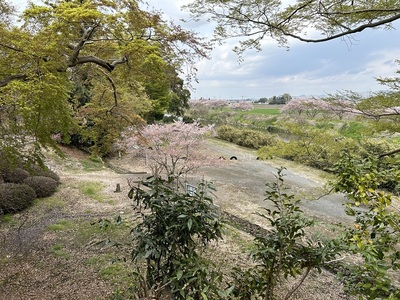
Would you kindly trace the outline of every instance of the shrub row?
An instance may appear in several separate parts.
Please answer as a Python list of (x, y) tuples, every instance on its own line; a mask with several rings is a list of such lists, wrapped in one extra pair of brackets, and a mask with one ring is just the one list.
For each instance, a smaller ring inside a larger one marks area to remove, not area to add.
[(0, 164), (0, 214), (19, 211), (29, 206), (34, 199), (51, 196), (56, 190), (60, 179), (58, 175), (52, 171), (46, 168), (42, 168), (36, 165), (30, 165), (24, 168), (19, 163), (18, 166), (13, 166), (3, 161)]
[(265, 146), (272, 145), (276, 143), (276, 138), (272, 135), (268, 133), (255, 130), (245, 129), (238, 129), (232, 126), (224, 125), (217, 128), (217, 134), (219, 138), (236, 144), (238, 145), (255, 149), (259, 149), (260, 147)]
[(264, 158), (275, 156), (291, 160), (317, 168), (328, 170), (338, 161), (343, 151), (348, 151), (361, 158), (370, 155), (378, 156), (394, 149), (394, 146), (388, 142), (380, 139), (368, 138), (359, 141), (348, 138), (343, 138), (331, 131), (315, 130), (310, 130), (304, 129), (304, 135), (293, 138), (286, 142), (278, 140), (272, 145), (259, 149), (259, 155)]

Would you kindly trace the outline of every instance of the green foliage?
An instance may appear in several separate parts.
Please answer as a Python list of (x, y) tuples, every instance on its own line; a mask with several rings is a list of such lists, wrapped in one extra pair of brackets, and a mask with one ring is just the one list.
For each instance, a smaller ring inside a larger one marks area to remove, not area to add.
[(302, 277), (292, 290), (287, 293), (285, 299), (289, 298), (302, 283), (313, 267), (320, 271), (325, 263), (335, 258), (338, 252), (337, 241), (323, 241), (319, 238), (307, 236), (306, 229), (314, 224), (313, 220), (305, 218), (299, 207), (300, 200), (296, 200), (293, 195), (287, 193), (284, 186), (283, 177), (284, 169), (279, 169), (275, 182), (267, 184), (266, 196), (265, 200), (272, 203), (273, 209), (264, 208), (265, 213), (257, 213), (268, 221), (272, 228), (269, 234), (263, 236), (259, 235), (255, 239), (256, 249), (251, 253), (256, 265), (248, 270), (235, 269), (233, 294), (241, 299), (249, 299), (253, 296), (259, 296), (269, 300), (274, 298), (275, 291), (283, 279), (293, 278), (302, 275)]
[(297, 124), (285, 124), (290, 134), (290, 140), (287, 142), (281, 140), (277, 140), (275, 144), (259, 149), (259, 157), (268, 158), (272, 156), (276, 156), (302, 163), (307, 165), (325, 170), (329, 170), (336, 163), (340, 156), (342, 150), (345, 148), (351, 151), (356, 151), (358, 148), (356, 142), (350, 139), (342, 139), (336, 132), (323, 129), (319, 129), (310, 127), (304, 124), (301, 126)]
[[(339, 160), (344, 149), (361, 158), (372, 154), (378, 156), (389, 152), (395, 149), (398, 145), (395, 143), (381, 138), (365, 137), (359, 140), (349, 138), (345, 138), (333, 129), (329, 129), (332, 125), (324, 123), (319, 126), (310, 126), (306, 123), (287, 123), (283, 125), (290, 137), (289, 141), (276, 140), (274, 144), (261, 148), (258, 152), (260, 157), (265, 158), (276, 156), (295, 161), (313, 167), (329, 171)], [(363, 135), (358, 130), (358, 125), (349, 127), (353, 130), (352, 137)], [(358, 122), (351, 124), (359, 124)], [(381, 168), (384, 168), (384, 163)], [(363, 126), (361, 128), (368, 128)]]
[(35, 192), (38, 198), (41, 198), (48, 197), (55, 193), (57, 189), (58, 185), (57, 181), (49, 177), (41, 176), (34, 176), (26, 178), (23, 182), (23, 183), (31, 187)]
[[(136, 83), (137, 87), (135, 89), (131, 86), (133, 78), (128, 79), (116, 78), (113, 82), (120, 87), (116, 96), (115, 91), (107, 89), (108, 81), (96, 75), (96, 70), (86, 69), (80, 71), (76, 76), (75, 85), (80, 86), (85, 85), (89, 85), (90, 95), (72, 94), (69, 100), (72, 104), (78, 121), (78, 126), (74, 127), (70, 132), (71, 135), (69, 143), (92, 154), (94, 156), (105, 156), (113, 152), (113, 145), (120, 136), (122, 130), (128, 126), (134, 126), (142, 125), (144, 121), (141, 116), (145, 116), (148, 112), (152, 110), (150, 100), (146, 95), (144, 90), (139, 83)], [(80, 77), (83, 77), (87, 79), (82, 83)], [(115, 72), (115, 76), (123, 75), (118, 72)]]
[(32, 161), (25, 162), (19, 158), (15, 158), (14, 160), (10, 161), (4, 156), (0, 154), (0, 174), (5, 182), (22, 183), (25, 179), (32, 175), (35, 176), (41, 176), (50, 177), (58, 182), (60, 181), (60, 177), (54, 172), (44, 165), (40, 165)]
[[(400, 270), (400, 252), (399, 248), (400, 238), (400, 216), (399, 212), (391, 208), (392, 195), (379, 189), (380, 185), (390, 177), (398, 183), (400, 182), (400, 173), (398, 168), (380, 170), (381, 160), (375, 157), (355, 158), (346, 153), (333, 169), (339, 178), (334, 185), (335, 191), (344, 193), (349, 200), (346, 211), (348, 215), (356, 217), (354, 227), (347, 230), (347, 251), (358, 255), (363, 259), (360, 264), (350, 267), (350, 275), (343, 274), (345, 287), (349, 293), (357, 295), (364, 299), (398, 299), (400, 295), (400, 287), (393, 285), (393, 279), (391, 272)], [(362, 205), (365, 209), (358, 209)]]
[(207, 192), (209, 187), (204, 183), (199, 185), (195, 194), (191, 196), (185, 192), (183, 193), (171, 187), (169, 183), (159, 178), (153, 178), (142, 183), (145, 188), (132, 188), (128, 196), (133, 199), (137, 208), (141, 211), (145, 209), (146, 213), (142, 213), (142, 218), (140, 223), (131, 230), (135, 244), (132, 254), (133, 259), (137, 261), (144, 259), (146, 263), (146, 284), (148, 288), (166, 288), (178, 299), (204, 299), (205, 295), (211, 298), (216, 292), (213, 282), (219, 278), (209, 267), (201, 257), (198, 251), (212, 241), (221, 238), (221, 224), (218, 219), (217, 213), (212, 201)]
[(0, 214), (19, 211), (29, 206), (34, 199), (36, 198), (36, 194), (34, 190), (29, 186), (25, 184), (7, 183), (2, 183), (0, 186)]
[[(57, 147), (50, 135), (61, 134), (63, 142), (71, 141), (70, 135), (77, 135), (71, 140), (90, 146), (89, 150), (97, 155), (108, 154), (114, 141), (118, 138), (122, 127), (129, 125), (138, 125), (149, 112), (161, 113), (171, 105), (170, 93), (175, 96), (173, 110), (178, 111), (188, 95), (184, 88), (178, 89), (177, 79), (184, 64), (190, 65), (188, 77), (196, 70), (191, 65), (197, 58), (206, 57), (210, 47), (192, 32), (164, 21), (160, 13), (141, 10), (140, 1), (128, 1), (122, 0), (93, 2), (60, 0), (50, 2), (30, 3), (22, 13), (10, 10), (3, 0), (1, 5), (0, 30), (1, 40), (0, 75), (0, 150), (9, 156), (28, 156), (40, 158), (42, 147)], [(147, 96), (144, 90), (148, 84), (155, 84)], [(163, 94), (152, 102), (148, 98), (157, 94)], [(9, 21), (17, 17), (19, 22)]]
[(268, 103), (272, 105), (273, 104), (285, 104), (289, 102), (292, 98), (289, 94), (285, 93), (285, 94), (278, 96), (274, 96), (269, 99)]
[(352, 121), (343, 124), (339, 131), (339, 133), (343, 136), (347, 138), (360, 139), (367, 135), (371, 135), (371, 129), (367, 126), (366, 122)]
[[(166, 80), (165, 75), (164, 78), (160, 78), (159, 81), (155, 82), (147, 83), (145, 87), (146, 88), (146, 92), (149, 97), (152, 101), (152, 105), (153, 109), (147, 117), (147, 121), (153, 122), (155, 120), (160, 120), (170, 105), (171, 101), (171, 95), (169, 86)], [(161, 118), (156, 117), (161, 115)]]
[(383, 154), (387, 153), (397, 148), (399, 144), (397, 144), (392, 141), (388, 139), (384, 139), (380, 137), (375, 138), (372, 137), (368, 138), (363, 138), (363, 139), (359, 141), (360, 148), (357, 154), (362, 157), (364, 158), (370, 156), (370, 155), (379, 156)]
[(173, 72), (172, 79), (172, 81), (170, 78), (171, 84), (171, 99), (169, 104), (168, 111), (169, 112), (177, 116), (184, 116), (185, 110), (189, 109), (189, 100), (191, 95), (189, 90), (184, 87), (184, 81), (177, 76), (176, 72)]
[(263, 146), (275, 144), (275, 138), (271, 134), (254, 130), (242, 129), (238, 129), (229, 125), (225, 125), (218, 127), (217, 131), (218, 137), (224, 140), (235, 143), (239, 145), (251, 148), (257, 149)]

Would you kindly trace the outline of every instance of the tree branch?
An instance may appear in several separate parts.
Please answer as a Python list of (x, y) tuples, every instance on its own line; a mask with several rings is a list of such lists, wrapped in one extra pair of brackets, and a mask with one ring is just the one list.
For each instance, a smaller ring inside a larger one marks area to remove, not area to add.
[(383, 157), (392, 155), (400, 152), (400, 149), (395, 149), (395, 150), (385, 153), (382, 154), (378, 156), (379, 159), (383, 158)]
[(116, 107), (118, 106), (117, 89), (115, 84), (113, 80), (110, 75), (105, 72), (101, 69), (99, 69), (101, 72), (106, 78), (110, 83), (112, 87), (113, 91), (114, 104), (113, 105), (107, 112), (108, 113), (112, 111), (114, 107)]
[(23, 74), (18, 74), (16, 75), (11, 75), (3, 79), (0, 79), (0, 87), (4, 87), (8, 85), (11, 82), (15, 80), (25, 80), (27, 79), (27, 75)]
[(22, 49), (16, 48), (12, 46), (7, 45), (2, 43), (0, 43), (0, 46), (8, 49), (13, 51), (20, 52), (24, 52)]
[(309, 39), (302, 37), (298, 35), (292, 34), (277, 26), (273, 26), (273, 28), (281, 32), (283, 35), (288, 36), (294, 38), (303, 42), (311, 43), (315, 43), (324, 42), (332, 40), (339, 38), (356, 33), (357, 33), (369, 28), (373, 28), (390, 23), (399, 19), (400, 19), (400, 13), (388, 18), (375, 22), (364, 24), (352, 29), (349, 29), (340, 33), (325, 37), (326, 38), (314, 39)]
[(68, 67), (73, 67), (79, 65), (81, 65), (87, 63), (93, 63), (97, 65), (110, 72), (112, 72), (118, 64), (122, 64), (127, 62), (127, 58), (125, 57), (122, 58), (114, 61), (110, 63), (105, 60), (99, 58), (94, 56), (86, 56), (82, 57), (77, 57), (72, 60), (71, 59), (68, 65)]
[(304, 281), (308, 275), (311, 269), (311, 266), (308, 266), (306, 270), (300, 280), (286, 295), (284, 299), (286, 300), (290, 299), (290, 298), (301, 285)]
[(87, 28), (84, 28), (82, 25), (82, 31), (83, 31), (81, 39), (77, 45), (73, 47), (74, 52), (73, 53), (70, 59), (70, 61), (73, 65), (74, 61), (78, 61), (78, 57), (80, 53), (86, 43), (90, 38), (93, 34), (95, 30), (98, 26), (96, 24), (95, 26)]

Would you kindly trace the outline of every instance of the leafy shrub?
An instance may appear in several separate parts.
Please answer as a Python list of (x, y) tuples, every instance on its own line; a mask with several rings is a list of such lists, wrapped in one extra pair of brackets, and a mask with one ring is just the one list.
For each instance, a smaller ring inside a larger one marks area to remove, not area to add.
[[(392, 194), (380, 191), (380, 186), (387, 181), (388, 175), (400, 184), (400, 172), (398, 168), (391, 170), (380, 170), (381, 160), (374, 155), (366, 158), (357, 158), (346, 152), (335, 166), (334, 171), (338, 176), (337, 181), (333, 185), (334, 191), (343, 193), (348, 200), (346, 214), (355, 218), (354, 225), (345, 231), (344, 250), (358, 257), (356, 265), (350, 266), (349, 271), (340, 274), (345, 287), (345, 291), (353, 295), (358, 295), (360, 299), (400, 299), (400, 289), (396, 281), (395, 277), (400, 267), (400, 250), (398, 246), (400, 242), (400, 213), (391, 206), (393, 199)], [(357, 209), (362, 204), (364, 209)]]
[(360, 122), (359, 122), (354, 121), (343, 124), (339, 131), (342, 136), (350, 138), (361, 139), (364, 135), (368, 135), (371, 131), (368, 127), (365, 122), (362, 123)]
[(370, 155), (375, 155), (379, 156), (380, 155), (391, 151), (397, 148), (399, 146), (392, 143), (391, 144), (388, 140), (384, 140), (381, 138), (365, 138), (367, 139), (362, 139), (360, 142), (361, 149), (361, 153), (360, 153), (362, 157), (366, 157)]
[(268, 147), (263, 147), (259, 149), (259, 156), (262, 158), (268, 158), (274, 156), (276, 156), (294, 161), (313, 167), (325, 170), (330, 170), (339, 159), (342, 152), (345, 149), (354, 153), (358, 153), (360, 151), (360, 147), (356, 141), (338, 136), (338, 134), (333, 131), (323, 130), (298, 126), (298, 128), (292, 127), (290, 131), (291, 137), (288, 142), (277, 140), (275, 144)]
[[(136, 206), (141, 213), (142, 219), (138, 225), (131, 230), (135, 246), (132, 252), (132, 258), (136, 261), (143, 259), (147, 265), (145, 277), (149, 289), (153, 287), (167, 287), (176, 299), (207, 299), (206, 294), (212, 299), (216, 299), (214, 285), (219, 279), (219, 275), (208, 269), (200, 254), (203, 247), (212, 241), (221, 238), (221, 230), (222, 226), (218, 218), (218, 214), (209, 195), (209, 186), (204, 183), (200, 184), (193, 196), (172, 188), (168, 182), (157, 177), (141, 183), (149, 189), (144, 190), (133, 186), (128, 196), (136, 202)], [(142, 209), (146, 209), (147, 213), (143, 214)]]
[(274, 136), (268, 133), (255, 130), (245, 129), (238, 129), (228, 125), (223, 125), (225, 126), (221, 126), (217, 129), (217, 133), (220, 138), (227, 141), (232, 142), (238, 145), (251, 148), (257, 149), (263, 146), (272, 145), (276, 143)]
[(217, 131), (218, 137), (222, 139), (227, 141), (232, 142), (235, 140), (238, 135), (239, 130), (231, 126), (225, 125), (223, 126), (218, 127)]
[(11, 169), (13, 168), (9, 168), (5, 170), (3, 170), (2, 176), (5, 182), (16, 183), (22, 183), (25, 179), (29, 177), (29, 172), (21, 168), (17, 168)]
[(24, 183), (30, 186), (35, 191), (38, 198), (48, 197), (52, 195), (56, 190), (58, 185), (57, 181), (49, 177), (41, 176), (32, 176), (24, 180)]
[(258, 234), (255, 239), (255, 247), (252, 251), (252, 255), (255, 265), (246, 270), (234, 267), (233, 280), (233, 294), (240, 299), (253, 299), (252, 297), (257, 296), (263, 299), (275, 299), (276, 290), (284, 279), (294, 278), (302, 276), (301, 280), (288, 292), (284, 299), (289, 299), (313, 269), (320, 271), (326, 262), (335, 258), (339, 250), (336, 246), (337, 240), (329, 240), (323, 241), (317, 237), (307, 236), (306, 229), (314, 225), (314, 221), (305, 217), (300, 207), (300, 200), (295, 199), (294, 195), (287, 193), (284, 185), (283, 176), (284, 169), (279, 169), (275, 182), (267, 183), (266, 196), (265, 200), (273, 204), (272, 208), (264, 208), (264, 213), (256, 213), (270, 223), (271, 229), (268, 234)]
[(29, 186), (25, 184), (7, 183), (2, 183), (0, 186), (0, 213), (5, 213), (19, 211), (29, 206), (32, 201), (36, 198), (36, 194), (34, 190)]

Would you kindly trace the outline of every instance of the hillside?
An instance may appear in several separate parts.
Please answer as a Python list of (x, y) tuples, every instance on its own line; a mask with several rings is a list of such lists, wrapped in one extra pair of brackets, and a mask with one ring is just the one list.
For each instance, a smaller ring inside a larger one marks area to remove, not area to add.
[[(48, 165), (61, 176), (62, 185), (54, 196), (37, 201), (31, 208), (17, 214), (0, 217), (0, 299), (121, 299), (116, 296), (126, 289), (132, 281), (130, 274), (135, 268), (130, 261), (129, 229), (132, 225), (132, 217), (134, 210), (127, 196), (128, 189), (127, 178), (137, 179), (145, 175), (146, 167), (138, 157), (126, 157), (120, 160), (114, 158), (108, 162), (113, 168), (108, 167), (100, 162), (93, 162), (82, 152), (65, 148), (66, 159), (61, 159), (49, 153)], [(202, 169), (188, 178), (194, 183), (203, 177), (214, 182), (217, 189), (215, 202), (225, 212), (265, 228), (265, 223), (253, 213), (263, 206), (263, 181), (272, 179), (272, 173), (275, 166), (279, 166), (284, 161), (263, 162), (257, 161), (252, 151), (217, 141), (210, 141), (209, 150), (211, 155), (237, 156), (237, 161), (228, 161), (219, 167)], [(226, 226), (224, 239), (207, 251), (207, 256), (221, 266), (226, 273), (232, 267), (251, 263), (248, 256), (252, 235), (234, 227), (232, 218)], [(350, 299), (341, 291), (341, 285), (330, 272), (324, 271), (320, 274), (313, 274), (293, 299)], [(322, 191), (323, 179), (315, 172), (310, 169), (289, 164), (288, 184), (304, 195), (315, 195)], [(312, 201), (304, 209), (319, 218), (319, 227), (328, 231), (336, 230), (318, 210), (312, 211)], [(113, 221), (118, 216), (122, 217), (123, 225), (116, 226)], [(118, 182), (121, 187), (122, 193), (114, 193)], [(121, 174), (121, 169), (128, 170), (133, 174)], [(113, 245), (120, 243), (119, 248)]]

